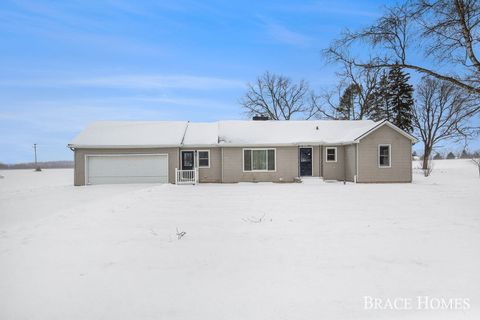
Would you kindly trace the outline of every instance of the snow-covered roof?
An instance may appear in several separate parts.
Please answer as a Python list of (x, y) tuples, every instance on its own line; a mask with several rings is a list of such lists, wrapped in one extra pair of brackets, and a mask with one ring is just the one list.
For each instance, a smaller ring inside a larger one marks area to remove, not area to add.
[(376, 123), (370, 120), (357, 120), (353, 121), (347, 120), (326, 120), (304, 121), (219, 121), (219, 140), (221, 145), (241, 146), (242, 145), (289, 145), (314, 144), (338, 144), (353, 143), (358, 136), (375, 127)]
[(186, 146), (209, 145), (213, 146), (218, 144), (218, 122), (203, 123), (189, 122), (183, 141), (183, 145)]
[[(369, 120), (324, 120), (302, 121), (247, 121), (234, 120), (205, 123), (201, 123), (181, 121), (114, 121), (96, 122), (89, 126), (70, 142), (69, 147), (83, 147), (87, 148), (102, 147), (150, 147), (213, 146), (260, 146), (303, 145), (314, 144), (331, 145), (350, 144), (356, 142), (362, 137), (389, 122), (376, 122)], [(411, 136), (397, 128), (400, 132), (408, 137)]]
[(180, 146), (187, 125), (187, 121), (102, 121), (95, 122), (88, 126), (70, 142), (69, 147), (135, 147), (176, 146)]

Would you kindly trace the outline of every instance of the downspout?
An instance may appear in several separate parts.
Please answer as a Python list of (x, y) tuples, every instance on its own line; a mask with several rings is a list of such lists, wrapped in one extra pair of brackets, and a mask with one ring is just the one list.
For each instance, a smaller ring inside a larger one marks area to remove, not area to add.
[(344, 175), (343, 180), (344, 186), (346, 183), (346, 149), (344, 144), (343, 146), (343, 159), (344, 173), (343, 171)]

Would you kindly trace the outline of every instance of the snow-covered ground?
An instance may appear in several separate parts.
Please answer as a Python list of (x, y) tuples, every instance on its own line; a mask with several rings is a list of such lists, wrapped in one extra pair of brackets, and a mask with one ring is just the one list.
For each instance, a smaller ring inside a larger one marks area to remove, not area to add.
[[(18, 171), (0, 171), (4, 178), (0, 180), (0, 319), (279, 319), (480, 319), (480, 181), (476, 168), (466, 160), (444, 160), (436, 162), (432, 177), (425, 178), (415, 169), (414, 184), (365, 184), (319, 183), (314, 179), (302, 184), (204, 184), (196, 186), (154, 185), (114, 185), (72, 187), (72, 170)], [(364, 310), (364, 296), (387, 298), (426, 296), (440, 298), (468, 298), (472, 307), (468, 310)], [(177, 230), (187, 232), (183, 238), (177, 239)]]

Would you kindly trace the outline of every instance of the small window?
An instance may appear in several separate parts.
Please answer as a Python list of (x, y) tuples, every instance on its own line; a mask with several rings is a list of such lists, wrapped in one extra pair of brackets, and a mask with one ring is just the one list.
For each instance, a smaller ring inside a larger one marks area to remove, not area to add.
[(378, 159), (379, 167), (385, 167), (387, 168), (391, 166), (391, 146), (389, 145), (379, 145), (378, 152)]
[(275, 149), (244, 149), (244, 171), (275, 171)]
[(336, 162), (337, 160), (337, 148), (335, 147), (327, 147), (326, 150), (326, 162)]
[(209, 162), (209, 154), (210, 154), (209, 150), (204, 150), (206, 151), (198, 151), (198, 164), (200, 168), (208, 168), (210, 167)]

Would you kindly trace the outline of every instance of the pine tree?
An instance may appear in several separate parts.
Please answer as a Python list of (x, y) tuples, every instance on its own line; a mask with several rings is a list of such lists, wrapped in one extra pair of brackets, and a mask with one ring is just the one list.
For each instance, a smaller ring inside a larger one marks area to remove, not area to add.
[(372, 104), (370, 108), (368, 116), (372, 120), (376, 121), (387, 120), (393, 123), (393, 116), (388, 100), (388, 93), (387, 89), (388, 83), (388, 78), (387, 73), (383, 72), (378, 83), (375, 88), (372, 94)]
[(449, 152), (446, 157), (446, 159), (455, 159), (456, 158), (454, 154), (451, 152)]
[(355, 101), (358, 96), (359, 88), (355, 85), (351, 83), (344, 91), (340, 99), (339, 104), (336, 110), (337, 114), (337, 118), (340, 120), (351, 120), (356, 119), (355, 110)]
[(433, 158), (435, 160), (439, 160), (443, 159), (443, 156), (439, 153), (437, 152)]
[(463, 149), (460, 155), (460, 159), (467, 159), (471, 158), (471, 156), (467, 150), (465, 149)]
[(413, 86), (408, 83), (409, 75), (405, 74), (399, 66), (395, 66), (390, 69), (388, 76), (387, 91), (388, 102), (389, 108), (392, 112), (392, 117), (391, 122), (400, 128), (408, 132), (413, 131), (412, 121), (413, 115), (413, 107), (414, 103), (413, 96)]

